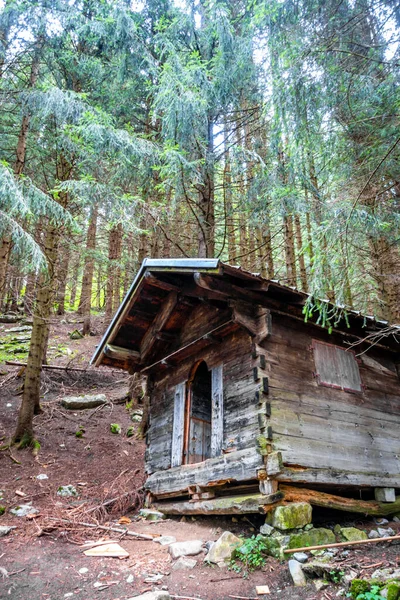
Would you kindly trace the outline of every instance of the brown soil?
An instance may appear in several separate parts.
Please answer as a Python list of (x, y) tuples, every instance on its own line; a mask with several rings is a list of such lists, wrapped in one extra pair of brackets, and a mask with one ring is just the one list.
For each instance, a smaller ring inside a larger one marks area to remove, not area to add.
[[(4, 492), (0, 502), (8, 510), (0, 519), (0, 525), (13, 525), (17, 528), (0, 542), (0, 597), (16, 600), (58, 600), (63, 598), (125, 600), (147, 590), (167, 587), (172, 597), (208, 600), (229, 600), (234, 597), (256, 598), (255, 586), (267, 584), (272, 593), (264, 598), (287, 600), (327, 600), (335, 598), (339, 587), (332, 585), (317, 593), (312, 582), (305, 588), (293, 588), (287, 565), (269, 557), (263, 569), (250, 574), (248, 578), (227, 569), (213, 568), (203, 563), (203, 555), (195, 557), (198, 561), (194, 570), (175, 571), (167, 549), (154, 542), (123, 536), (120, 543), (130, 554), (125, 560), (84, 556), (80, 543), (87, 539), (99, 539), (107, 533), (83, 527), (78, 522), (100, 522), (117, 526), (120, 515), (129, 515), (132, 521), (127, 527), (135, 532), (172, 535), (179, 541), (195, 539), (216, 540), (225, 529), (246, 536), (255, 534), (261, 522), (259, 516), (241, 519), (200, 517), (182, 521), (170, 519), (154, 523), (144, 522), (136, 516), (142, 497), (140, 489), (144, 480), (143, 464), (144, 442), (137, 436), (129, 438), (125, 435), (127, 428), (133, 424), (124, 401), (127, 389), (127, 377), (124, 373), (102, 369), (85, 372), (46, 372), (43, 378), (43, 413), (35, 418), (35, 433), (41, 444), (39, 456), (34, 458), (29, 450), (0, 451), (0, 489)], [(343, 571), (353, 567), (358, 575), (366, 576), (374, 571), (378, 562), (384, 566), (397, 565), (399, 546), (380, 545), (349, 548), (348, 553), (338, 553), (334, 559)], [(21, 379), (17, 377), (18, 368), (1, 366), (0, 387), (0, 437), (5, 439), (11, 435), (15, 426), (20, 399)], [(57, 321), (52, 329), (49, 347), (64, 346), (76, 353), (72, 360), (74, 366), (85, 367), (99, 339), (99, 335), (73, 341), (67, 335), (77, 324)], [(61, 408), (60, 397), (99, 391), (106, 394), (110, 404), (98, 409), (72, 412)], [(32, 519), (12, 517), (8, 509), (30, 502), (41, 512)], [(57, 495), (58, 486), (73, 484), (79, 492), (78, 498), (64, 498)], [(55, 356), (54, 351), (50, 364), (66, 364), (71, 361), (71, 355)], [(159, 572), (164, 575), (159, 583), (145, 582), (148, 577)], [(110, 423), (120, 423), (122, 430), (119, 436), (110, 432)], [(105, 325), (98, 319), (94, 327), (101, 332)], [(75, 433), (82, 426), (85, 431), (82, 438), (77, 438)], [(35, 477), (45, 473), (49, 479), (39, 480)], [(64, 524), (59, 519), (71, 520), (75, 525)], [(99, 509), (106, 502), (116, 498), (120, 499)], [(15, 325), (2, 325), (2, 332)], [(371, 529), (373, 522), (364, 522), (364, 526)], [(119, 534), (110, 534), (113, 539), (119, 539)], [(78, 571), (83, 568), (89, 569), (85, 574)]]

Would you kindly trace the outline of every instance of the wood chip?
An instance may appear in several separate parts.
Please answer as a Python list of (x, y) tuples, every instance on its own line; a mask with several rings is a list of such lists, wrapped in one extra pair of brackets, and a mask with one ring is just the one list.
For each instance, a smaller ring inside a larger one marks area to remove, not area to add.
[(125, 558), (129, 557), (129, 553), (125, 550), (117, 543), (113, 543), (109, 544), (104, 544), (100, 546), (96, 546), (83, 552), (87, 556), (105, 556), (119, 558)]
[(26, 497), (26, 494), (20, 490), (16, 490), (15, 492), (15, 496), (16, 495), (20, 497)]
[(122, 516), (118, 521), (119, 524), (127, 524), (131, 523), (131, 519), (130, 518), (126, 516)]
[(270, 590), (268, 586), (267, 585), (263, 585), (261, 586), (256, 586), (256, 592), (258, 595), (269, 594), (270, 594)]

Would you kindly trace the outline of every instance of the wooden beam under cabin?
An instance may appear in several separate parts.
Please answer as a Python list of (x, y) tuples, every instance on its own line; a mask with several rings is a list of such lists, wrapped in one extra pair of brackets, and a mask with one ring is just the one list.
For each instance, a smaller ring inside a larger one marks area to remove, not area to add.
[(207, 500), (195, 501), (157, 502), (153, 503), (154, 507), (166, 514), (175, 515), (218, 514), (220, 515), (265, 513), (264, 507), (273, 504), (281, 499), (281, 494), (273, 494), (269, 496), (259, 494), (250, 494), (234, 496), (227, 496), (219, 497)]
[(338, 496), (324, 492), (280, 484), (279, 488), (283, 493), (285, 502), (307, 502), (312, 505), (327, 508), (348, 512), (352, 512), (369, 516), (388, 516), (400, 511), (400, 496), (397, 496), (395, 502), (389, 503), (383, 503), (372, 500), (368, 501)]
[(159, 311), (155, 317), (153, 322), (143, 337), (140, 348), (140, 352), (142, 363), (150, 353), (153, 346), (157, 338), (157, 335), (160, 334), (163, 328), (166, 324), (177, 304), (178, 296), (176, 291), (171, 291), (166, 298)]

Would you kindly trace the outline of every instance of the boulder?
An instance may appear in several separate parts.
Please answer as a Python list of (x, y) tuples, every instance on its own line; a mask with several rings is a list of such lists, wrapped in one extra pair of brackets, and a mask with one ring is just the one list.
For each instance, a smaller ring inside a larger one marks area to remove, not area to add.
[(290, 548), (298, 548), (328, 544), (335, 543), (335, 536), (331, 530), (324, 528), (314, 528), (310, 530), (303, 533), (294, 534), (290, 536), (290, 540), (288, 546)]
[(343, 527), (340, 532), (345, 541), (359, 541), (368, 539), (368, 537), (366, 533), (365, 532), (354, 527)]
[(302, 587), (307, 585), (306, 579), (302, 569), (301, 565), (298, 561), (294, 560), (289, 560), (288, 564), (290, 572), (293, 582), (296, 587)]
[(66, 397), (61, 400), (61, 405), (70, 410), (81, 410), (94, 408), (107, 403), (107, 397), (103, 394), (93, 394), (95, 395), (73, 396)]
[(372, 574), (371, 579), (376, 579), (383, 582), (384, 581), (395, 580), (400, 579), (400, 568), (388, 567), (390, 568), (386, 568), (378, 569)]
[(298, 503), (293, 503), (283, 506), (278, 506), (273, 512), (271, 525), (275, 528), (282, 530), (288, 530), (301, 528), (310, 523), (312, 519), (312, 509), (311, 505), (305, 502), (300, 502)]
[(368, 534), (368, 538), (371, 539), (378, 539), (380, 536), (378, 532), (379, 531), (374, 530), (370, 530), (370, 532)]
[(379, 527), (378, 526), (377, 531), (380, 537), (388, 537), (396, 535), (396, 533), (393, 529), (389, 527), (386, 529)]
[(164, 514), (165, 513), (163, 513), (159, 511), (147, 509), (141, 509), (139, 512), (139, 516), (140, 516), (146, 520), (153, 521), (157, 521), (162, 520), (166, 518)]
[(183, 570), (192, 569), (196, 566), (197, 562), (197, 560), (185, 557), (186, 556), (181, 556), (175, 563), (172, 568), (172, 570)]
[(233, 552), (243, 544), (242, 540), (230, 532), (225, 531), (215, 543), (211, 547), (208, 553), (205, 558), (205, 562), (206, 561), (217, 564), (222, 562), (226, 562), (230, 560)]
[(174, 559), (178, 558), (182, 556), (190, 556), (199, 554), (202, 550), (203, 546), (203, 542), (200, 540), (192, 540), (190, 541), (180, 542), (176, 542), (169, 545), (168, 550), (171, 555)]

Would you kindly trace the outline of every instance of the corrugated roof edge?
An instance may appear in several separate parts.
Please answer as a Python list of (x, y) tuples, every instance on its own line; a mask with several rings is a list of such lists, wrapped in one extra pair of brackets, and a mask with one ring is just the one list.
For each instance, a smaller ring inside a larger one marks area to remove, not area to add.
[(157, 270), (157, 268), (162, 270), (166, 268), (171, 269), (183, 270), (187, 269), (200, 270), (214, 270), (220, 267), (221, 261), (218, 259), (185, 258), (187, 259), (154, 259), (146, 258), (143, 261), (133, 282), (116, 312), (94, 353), (89, 364), (97, 366), (103, 350), (114, 328), (122, 317), (131, 297), (138, 285), (147, 269)]

